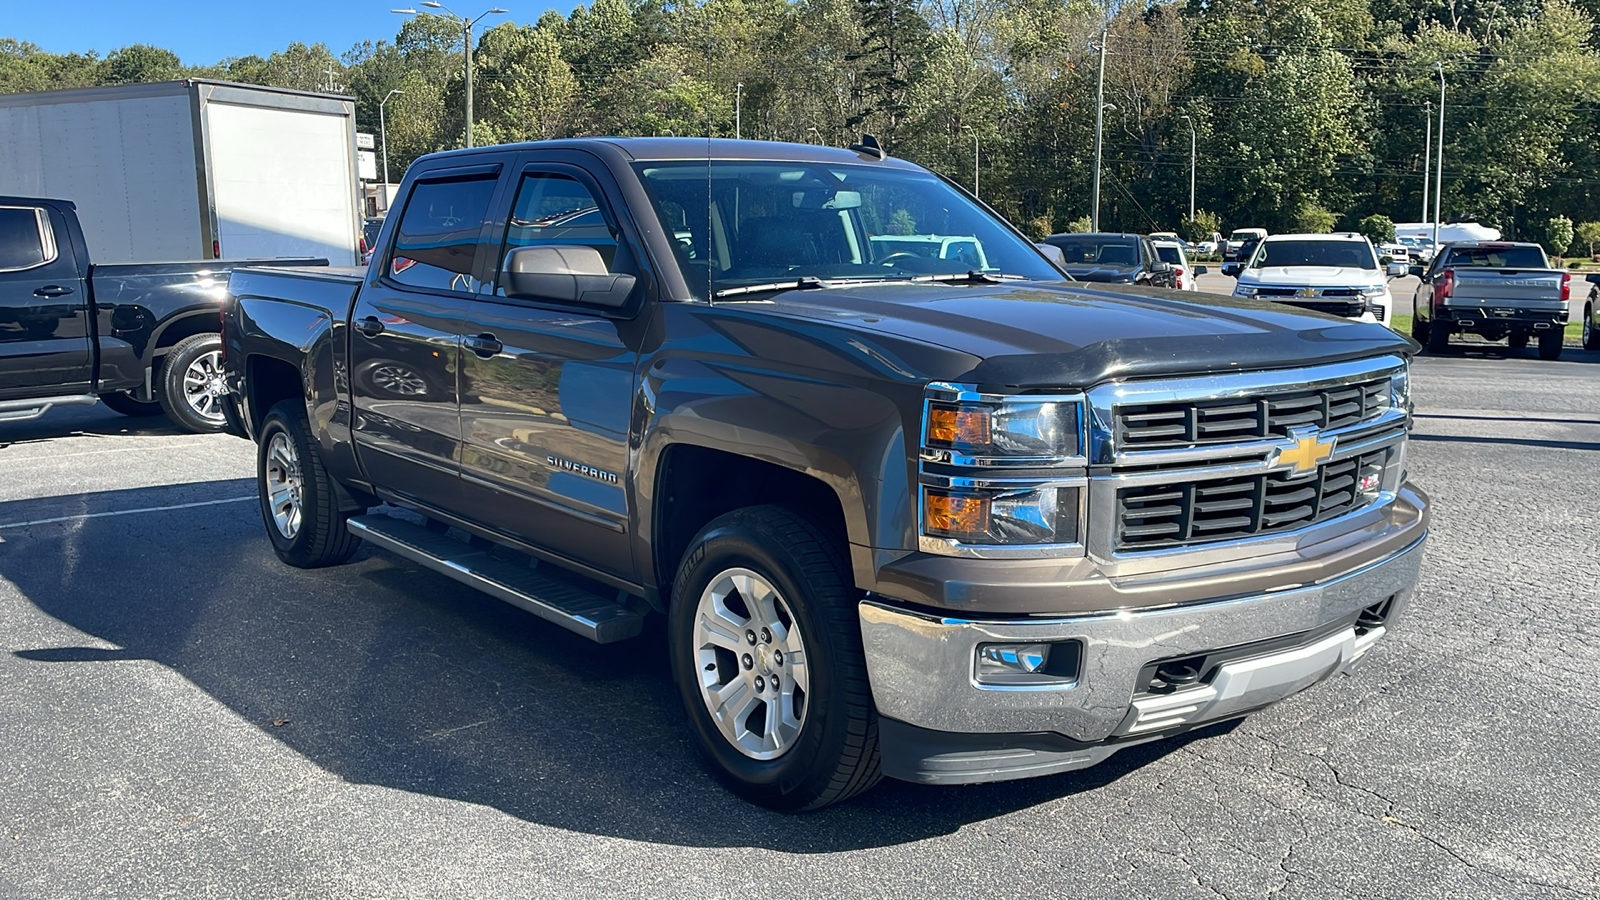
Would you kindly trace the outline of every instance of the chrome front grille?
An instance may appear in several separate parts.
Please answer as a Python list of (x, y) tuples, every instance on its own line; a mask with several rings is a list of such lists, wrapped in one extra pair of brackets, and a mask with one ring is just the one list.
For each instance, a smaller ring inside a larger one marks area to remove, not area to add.
[(1124, 552), (1230, 540), (1284, 532), (1313, 525), (1349, 513), (1378, 495), (1392, 450), (1385, 448), (1322, 464), (1309, 478), (1277, 472), (1121, 488), (1117, 491), (1116, 548)]
[(1275, 392), (1254, 397), (1209, 399), (1118, 406), (1115, 415), (1115, 442), (1119, 450), (1151, 450), (1222, 444), (1289, 436), (1290, 429), (1307, 426), (1328, 430), (1343, 428), (1374, 420), (1388, 410), (1389, 381), (1387, 376), (1358, 383), (1299, 391)]

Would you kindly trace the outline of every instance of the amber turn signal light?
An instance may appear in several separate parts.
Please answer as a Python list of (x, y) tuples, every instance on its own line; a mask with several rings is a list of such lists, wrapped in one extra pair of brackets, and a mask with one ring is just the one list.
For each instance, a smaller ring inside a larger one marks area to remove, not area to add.
[(925, 492), (924, 513), (924, 530), (926, 534), (959, 539), (982, 535), (989, 529), (990, 502), (987, 498), (945, 493), (931, 490)]
[(957, 406), (931, 405), (928, 414), (927, 441), (930, 445), (963, 448), (987, 447), (991, 441), (991, 411), (985, 408)]

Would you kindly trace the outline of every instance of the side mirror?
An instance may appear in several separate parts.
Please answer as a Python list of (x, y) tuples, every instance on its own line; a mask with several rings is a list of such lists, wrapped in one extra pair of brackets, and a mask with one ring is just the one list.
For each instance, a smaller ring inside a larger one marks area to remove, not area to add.
[(1233, 262), (1225, 263), (1221, 266), (1221, 274), (1229, 277), (1238, 278), (1240, 273), (1241, 267), (1239, 263)]
[(508, 297), (571, 304), (578, 304), (614, 309), (624, 305), (636, 282), (635, 276), (609, 272), (602, 256), (594, 247), (582, 245), (536, 245), (516, 248), (507, 255), (500, 279), (500, 286)]
[(1065, 255), (1061, 248), (1047, 243), (1036, 243), (1035, 245), (1039, 252), (1043, 255), (1051, 262), (1058, 267), (1065, 267)]
[(1386, 265), (1386, 271), (1387, 277), (1391, 279), (1401, 277), (1407, 274), (1407, 268), (1403, 264), (1397, 263), (1390, 263)]
[(1210, 269), (1206, 266), (1201, 265), (1193, 267), (1193, 274), (1198, 276), (1199, 275), (1207, 274)]
[(1424, 267), (1420, 265), (1410, 266), (1408, 271), (1411, 276), (1420, 279), (1424, 278)]
[(1171, 263), (1163, 261), (1157, 261), (1152, 266), (1152, 272), (1158, 274), (1166, 274), (1171, 272), (1173, 268)]

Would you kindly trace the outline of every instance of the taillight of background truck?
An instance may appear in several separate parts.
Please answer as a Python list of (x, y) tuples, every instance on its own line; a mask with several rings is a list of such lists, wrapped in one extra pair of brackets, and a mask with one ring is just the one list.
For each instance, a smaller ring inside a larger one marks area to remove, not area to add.
[(1447, 299), (1452, 295), (1454, 278), (1452, 270), (1446, 269), (1441, 274), (1438, 286), (1437, 294), (1440, 299)]
[(212, 253), (214, 259), (221, 259), (220, 244), (220, 240), (214, 239), (212, 243)]
[(1560, 294), (1560, 298), (1563, 303), (1570, 302), (1571, 284), (1572, 274), (1568, 272), (1562, 275)]

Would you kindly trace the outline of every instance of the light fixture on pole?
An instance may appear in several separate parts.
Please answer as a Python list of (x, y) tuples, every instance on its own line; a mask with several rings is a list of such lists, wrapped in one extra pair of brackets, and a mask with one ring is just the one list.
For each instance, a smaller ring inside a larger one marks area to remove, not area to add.
[(1107, 38), (1107, 32), (1103, 30), (1098, 46), (1099, 56), (1099, 72), (1097, 80), (1094, 152), (1095, 158), (1093, 176), (1091, 230), (1099, 233), (1100, 189), (1102, 151), (1103, 113), (1108, 106), (1104, 101), (1104, 78)]
[[(424, 0), (419, 5), (433, 9), (443, 10), (450, 18), (462, 28), (464, 36), (465, 78), (465, 110), (466, 114), (465, 133), (465, 146), (469, 148), (474, 146), (473, 133), (473, 79), (472, 54), (472, 28), (478, 22), (491, 15), (507, 14), (508, 10), (496, 6), (472, 19), (462, 16), (435, 0)], [(413, 8), (390, 10), (397, 14), (417, 15), (418, 11)]]
[(1441, 216), (1442, 198), (1442, 169), (1444, 145), (1445, 82), (1442, 64), (1436, 62), (1435, 66), (1440, 80), (1440, 93), (1438, 139), (1435, 179), (1433, 229), (1433, 241), (1437, 253), (1438, 241), (1438, 230)]
[(405, 93), (399, 89), (391, 89), (380, 103), (380, 138), (382, 150), (385, 210), (388, 206), (388, 195), (387, 188), (390, 183), (389, 178), (386, 135), (385, 105), (395, 95)]
[(962, 130), (971, 132), (973, 137), (974, 155), (974, 198), (980, 197), (979, 190), (979, 137), (977, 131), (970, 125), (962, 125)]
[(1189, 218), (1192, 223), (1196, 214), (1195, 188), (1196, 156), (1196, 132), (1194, 123), (1190, 115), (1182, 115), (1181, 119), (1188, 121), (1191, 132), (1191, 167), (1190, 190)]

